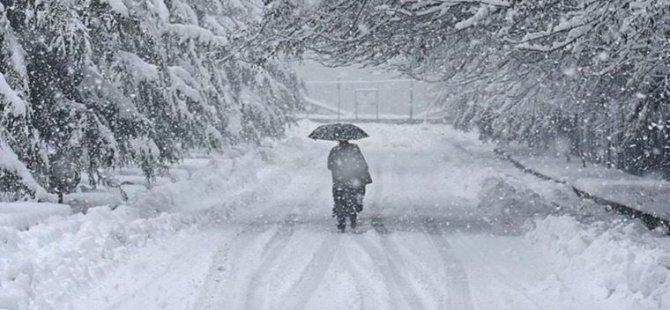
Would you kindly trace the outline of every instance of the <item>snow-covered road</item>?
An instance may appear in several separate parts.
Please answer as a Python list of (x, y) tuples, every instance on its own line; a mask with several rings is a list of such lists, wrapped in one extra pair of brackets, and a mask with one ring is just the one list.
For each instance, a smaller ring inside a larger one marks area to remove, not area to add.
[[(370, 165), (374, 183), (368, 188), (362, 222), (356, 230), (338, 234), (331, 213), (330, 177), (325, 165), (330, 143), (303, 139), (314, 124), (302, 123), (287, 140), (263, 147), (253, 158), (239, 159), (223, 169), (210, 167), (199, 176), (249, 174), (230, 184), (221, 181), (175, 184), (181, 188), (192, 186), (191, 191), (174, 193), (176, 187), (156, 188), (155, 197), (171, 192), (170, 207), (162, 206), (178, 223), (173, 232), (147, 238), (147, 242), (127, 248), (122, 257), (107, 265), (99, 277), (92, 277), (74, 291), (39, 305), (51, 305), (55, 309), (459, 309), (659, 309), (668, 306), (667, 274), (654, 268), (665, 254), (639, 265), (626, 261), (628, 272), (654, 269), (667, 278), (654, 277), (653, 287), (638, 279), (638, 287), (616, 282), (621, 271), (617, 263), (603, 264), (618, 255), (623, 236), (610, 237), (610, 227), (595, 231), (571, 217), (554, 215), (535, 221), (544, 227), (522, 227), (523, 219), (508, 219), (504, 216), (522, 217), (527, 213), (489, 207), (487, 192), (506, 190), (515, 193), (495, 200), (521, 210), (557, 207), (548, 201), (562, 199), (564, 204), (576, 204), (562, 186), (528, 177), (494, 156), (489, 146), (478, 143), (475, 136), (437, 125), (422, 126), (365, 125), (371, 138), (358, 142)], [(588, 254), (590, 245), (603, 238), (603, 248)], [(640, 253), (648, 244), (627, 244)], [(136, 202), (164, 203), (154, 197)], [(158, 221), (144, 216), (134, 221)], [(150, 228), (137, 232), (151, 235)], [(547, 209), (541, 218), (555, 211)]]

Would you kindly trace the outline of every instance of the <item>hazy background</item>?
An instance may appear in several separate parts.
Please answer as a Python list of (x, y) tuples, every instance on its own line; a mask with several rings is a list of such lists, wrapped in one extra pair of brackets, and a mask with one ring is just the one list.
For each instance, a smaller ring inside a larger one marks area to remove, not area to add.
[(359, 103), (359, 114), (375, 114), (375, 93), (378, 97), (380, 114), (404, 115), (409, 116), (410, 104), (410, 86), (414, 89), (414, 116), (425, 110), (430, 103), (429, 84), (415, 81), (411, 82), (397, 73), (366, 68), (351, 67), (329, 68), (309, 59), (302, 62), (294, 64), (296, 71), (305, 82), (308, 90), (308, 97), (335, 108), (337, 107), (337, 79), (341, 80), (341, 110), (354, 113), (356, 99)]

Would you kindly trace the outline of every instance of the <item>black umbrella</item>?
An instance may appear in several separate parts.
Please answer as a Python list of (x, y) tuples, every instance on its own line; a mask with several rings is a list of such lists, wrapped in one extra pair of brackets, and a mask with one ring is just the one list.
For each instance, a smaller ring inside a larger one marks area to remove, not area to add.
[(338, 141), (339, 140), (356, 140), (368, 137), (368, 134), (360, 128), (352, 124), (334, 123), (336, 124), (330, 124), (322, 125), (316, 128), (308, 137), (313, 139)]

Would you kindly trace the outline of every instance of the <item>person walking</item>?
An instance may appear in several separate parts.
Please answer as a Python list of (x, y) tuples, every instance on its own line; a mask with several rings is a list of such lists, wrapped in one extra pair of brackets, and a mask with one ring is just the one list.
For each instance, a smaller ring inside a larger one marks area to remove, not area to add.
[(346, 228), (346, 219), (349, 219), (351, 228), (355, 230), (357, 223), (357, 214), (363, 210), (363, 200), (365, 193), (366, 186), (372, 182), (367, 163), (358, 146), (346, 140), (338, 140), (338, 145), (332, 148), (329, 154), (327, 166), (332, 173), (333, 186), (332, 191), (334, 202), (333, 215), (337, 220), (337, 228), (343, 233)]
[(317, 140), (338, 141), (337, 145), (331, 149), (328, 158), (327, 168), (331, 171), (333, 184), (332, 191), (334, 203), (332, 214), (337, 220), (337, 227), (341, 232), (345, 231), (347, 218), (349, 219), (351, 228), (355, 230), (357, 223), (357, 214), (363, 210), (363, 199), (365, 194), (366, 186), (372, 182), (367, 163), (358, 146), (348, 141), (357, 140), (369, 137), (367, 133), (356, 125), (343, 123), (334, 123), (321, 125), (311, 132), (308, 137)]

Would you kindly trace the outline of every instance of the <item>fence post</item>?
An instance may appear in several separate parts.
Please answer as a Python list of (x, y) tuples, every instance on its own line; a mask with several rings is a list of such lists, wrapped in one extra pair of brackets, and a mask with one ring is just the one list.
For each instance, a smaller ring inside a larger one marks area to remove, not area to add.
[(410, 85), (409, 92), (410, 98), (409, 105), (409, 120), (411, 121), (413, 118), (413, 114), (414, 88), (414, 84), (413, 80), (410, 80)]
[(376, 116), (376, 120), (379, 121), (379, 95), (378, 91), (376, 92), (375, 93), (375, 98)]
[(341, 106), (341, 80), (339, 76), (337, 79), (337, 102), (337, 121), (340, 122)]
[(359, 106), (356, 95), (354, 95), (354, 102), (355, 100), (354, 105), (355, 109), (354, 110), (355, 116), (355, 120), (358, 120), (358, 106)]

